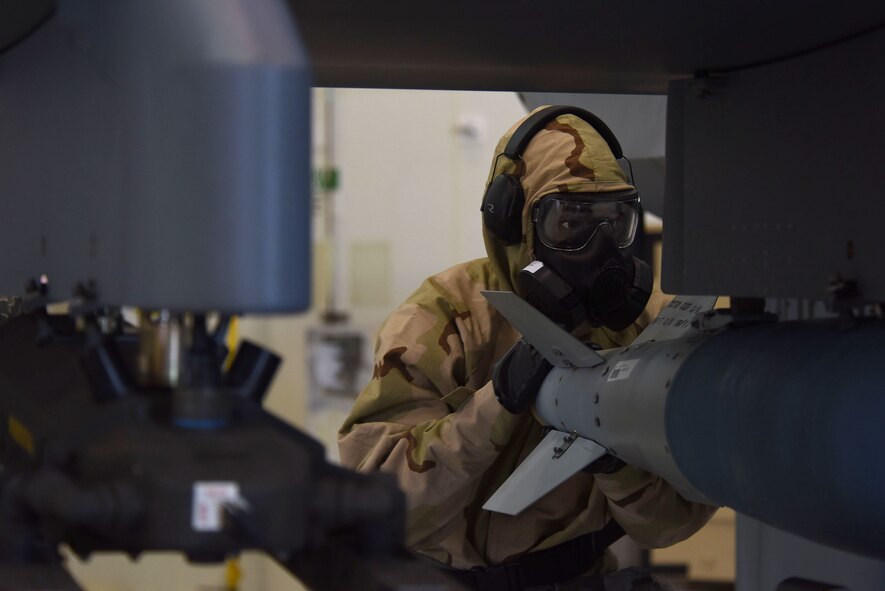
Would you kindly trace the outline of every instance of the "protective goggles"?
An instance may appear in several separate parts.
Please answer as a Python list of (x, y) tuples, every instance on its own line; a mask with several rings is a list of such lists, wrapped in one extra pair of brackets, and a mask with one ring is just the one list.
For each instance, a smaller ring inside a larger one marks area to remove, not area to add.
[(619, 247), (624, 249), (633, 242), (639, 221), (640, 211), (640, 201), (638, 192), (630, 191), (629, 193), (619, 192), (611, 194), (597, 193), (554, 194), (543, 197), (534, 208), (532, 217), (539, 240), (546, 246), (554, 250), (575, 251), (584, 248), (603, 224), (609, 226)]

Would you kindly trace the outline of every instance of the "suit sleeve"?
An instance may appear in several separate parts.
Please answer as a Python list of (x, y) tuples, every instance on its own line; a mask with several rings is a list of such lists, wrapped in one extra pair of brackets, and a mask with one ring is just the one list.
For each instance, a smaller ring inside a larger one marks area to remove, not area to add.
[(629, 465), (614, 473), (595, 475), (596, 483), (607, 499), (607, 504), (612, 515), (630, 537), (642, 546), (651, 548), (668, 546), (686, 539), (705, 525), (716, 511), (716, 507), (687, 500), (673, 487), (662, 478), (634, 466)]
[(497, 450), (509, 440), (518, 418), (502, 408), (495, 398), (490, 381), (474, 390), (466, 385), (469, 373), (487, 371), (487, 367), (468, 367), (458, 326), (459, 313), (442, 298), (429, 301), (412, 299), (391, 315), (381, 329), (376, 348), (374, 373), (339, 433), (339, 448), (343, 465), (363, 472), (379, 470), (395, 474), (407, 497), (409, 525), (407, 543), (414, 547), (430, 536), (445, 536), (447, 528), (455, 527), (464, 509), (472, 500), (481, 476), (499, 455)]

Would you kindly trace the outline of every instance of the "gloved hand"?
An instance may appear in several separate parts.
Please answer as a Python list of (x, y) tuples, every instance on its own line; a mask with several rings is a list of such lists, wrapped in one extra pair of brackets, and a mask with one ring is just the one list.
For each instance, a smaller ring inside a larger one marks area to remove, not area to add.
[(510, 412), (516, 414), (521, 414), (532, 406), (541, 385), (553, 366), (531, 345), (522, 338), (512, 347), (496, 365), (493, 372), (493, 386), (496, 397), (502, 406)]

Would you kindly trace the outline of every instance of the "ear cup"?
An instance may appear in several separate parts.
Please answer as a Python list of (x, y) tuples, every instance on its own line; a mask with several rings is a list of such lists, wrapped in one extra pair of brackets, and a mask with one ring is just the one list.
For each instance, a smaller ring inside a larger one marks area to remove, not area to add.
[(483, 201), (482, 212), (484, 223), (492, 235), (509, 245), (518, 243), (522, 237), (522, 212), (525, 200), (522, 188), (518, 178), (513, 175), (504, 174), (496, 176), (486, 191)]

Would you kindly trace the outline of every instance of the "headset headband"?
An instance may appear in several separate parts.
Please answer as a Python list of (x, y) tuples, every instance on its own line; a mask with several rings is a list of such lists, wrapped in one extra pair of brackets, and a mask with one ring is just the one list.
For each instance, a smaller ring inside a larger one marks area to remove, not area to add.
[(606, 142), (616, 159), (623, 159), (623, 153), (619, 142), (608, 126), (599, 118), (587, 110), (571, 106), (555, 105), (538, 111), (526, 119), (516, 130), (508, 142), (502, 154), (513, 160), (519, 158), (534, 135), (558, 116), (564, 114), (569, 114), (577, 116), (592, 126)]

